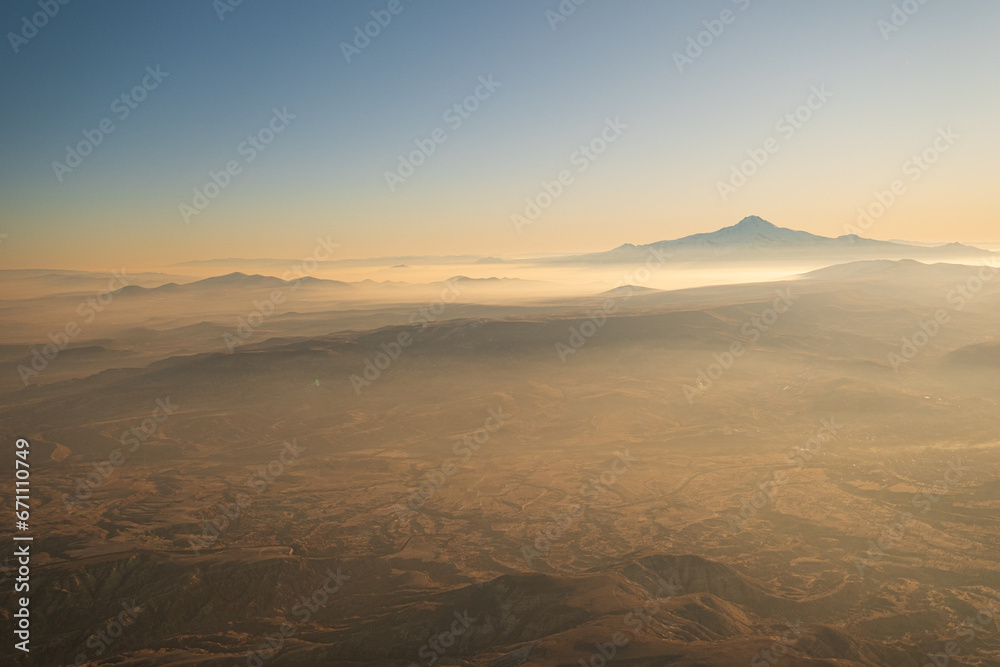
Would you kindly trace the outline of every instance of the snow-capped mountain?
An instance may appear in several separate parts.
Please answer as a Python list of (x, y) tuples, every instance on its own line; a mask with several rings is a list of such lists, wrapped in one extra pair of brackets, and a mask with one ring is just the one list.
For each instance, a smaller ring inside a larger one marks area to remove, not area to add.
[(721, 259), (725, 258), (746, 260), (791, 259), (821, 255), (835, 261), (850, 261), (856, 259), (952, 259), (962, 257), (984, 257), (990, 253), (984, 250), (956, 243), (932, 247), (869, 239), (852, 234), (835, 237), (826, 237), (802, 231), (779, 227), (757, 216), (749, 216), (734, 225), (712, 232), (696, 234), (673, 240), (666, 240), (644, 245), (625, 244), (607, 252), (561, 258), (562, 262), (611, 263), (645, 261), (651, 251), (677, 261)]

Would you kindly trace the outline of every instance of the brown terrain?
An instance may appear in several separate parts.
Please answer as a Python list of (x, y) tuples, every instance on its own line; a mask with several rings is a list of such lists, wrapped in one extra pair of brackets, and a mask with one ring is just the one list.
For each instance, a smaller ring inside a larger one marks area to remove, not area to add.
[[(5, 443), (28, 439), (32, 466), (32, 664), (43, 665), (534, 665), (721, 666), (1000, 665), (1000, 462), (997, 379), (1000, 368), (1000, 284), (994, 269), (903, 260), (842, 264), (784, 282), (503, 300), (473, 280), (455, 300), (438, 303), (439, 283), (387, 296), (319, 280), (292, 287), (276, 278), (238, 274), (163, 289), (172, 279), (152, 276), (119, 292), (87, 323), (76, 307), (104, 285), (10, 287), (0, 309), (5, 344), (0, 347), (0, 429)], [(224, 338), (277, 288), (289, 296), (229, 352)], [(34, 355), (69, 318), (83, 331), (44, 365)], [(6, 620), (14, 606), (4, 585)]]

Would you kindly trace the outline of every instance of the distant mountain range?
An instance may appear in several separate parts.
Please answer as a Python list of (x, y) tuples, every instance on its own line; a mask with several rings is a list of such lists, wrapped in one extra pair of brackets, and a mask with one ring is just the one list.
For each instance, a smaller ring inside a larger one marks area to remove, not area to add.
[[(173, 294), (203, 292), (224, 292), (231, 289), (270, 289), (287, 288), (296, 285), (294, 280), (287, 281), (277, 277), (254, 274), (250, 275), (238, 272), (212, 277), (183, 284), (172, 282), (151, 288), (133, 285), (119, 289), (115, 293), (119, 295), (158, 294)], [(311, 285), (349, 288), (353, 284), (340, 281), (319, 279), (307, 276), (300, 279), (297, 286), (307, 286)]]
[(549, 283), (504, 277), (473, 278), (465, 276), (454, 276), (444, 281), (427, 283), (410, 283), (394, 281), (376, 281), (368, 279), (354, 282), (347, 282), (306, 276), (296, 279), (286, 280), (272, 276), (233, 272), (228, 274), (212, 277), (183, 284), (171, 282), (155, 287), (130, 285), (117, 290), (113, 294), (125, 296), (154, 295), (174, 295), (225, 294), (231, 291), (260, 291), (276, 289), (298, 289), (305, 288), (351, 290), (367, 289), (424, 288), (440, 289), (452, 285), (460, 289), (514, 284), (520, 286), (543, 286)]
[(697, 234), (673, 240), (666, 240), (644, 245), (625, 244), (607, 252), (563, 257), (552, 261), (560, 263), (638, 263), (648, 261), (651, 251), (675, 261), (693, 261), (731, 259), (743, 260), (798, 259), (823, 257), (835, 261), (851, 261), (857, 259), (939, 259), (986, 258), (988, 251), (958, 243), (937, 246), (911, 245), (904, 243), (867, 239), (853, 234), (832, 238), (777, 226), (757, 216), (749, 216), (737, 224), (714, 232)]
[[(959, 243), (937, 245), (899, 240), (881, 241), (850, 234), (837, 237), (828, 237), (777, 226), (755, 215), (746, 217), (737, 224), (714, 231), (640, 245), (627, 243), (611, 250), (594, 253), (530, 258), (505, 258), (475, 255), (378, 257), (361, 259), (340, 259), (317, 262), (325, 269), (369, 267), (405, 269), (415, 266), (466, 265), (501, 265), (630, 264), (647, 262), (652, 250), (669, 260), (680, 261), (734, 260), (743, 261), (829, 260), (831, 264), (869, 259), (949, 261), (986, 258), (991, 251)], [(256, 273), (283, 273), (296, 264), (292, 260), (271, 258), (249, 259), (230, 258), (184, 262), (174, 266), (195, 267), (224, 267)]]

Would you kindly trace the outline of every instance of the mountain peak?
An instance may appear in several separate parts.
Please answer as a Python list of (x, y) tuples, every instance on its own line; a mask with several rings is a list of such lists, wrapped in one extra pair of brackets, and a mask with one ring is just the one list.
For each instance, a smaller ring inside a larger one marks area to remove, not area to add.
[(777, 226), (755, 215), (744, 218), (734, 227), (741, 228), (764, 229), (777, 229)]

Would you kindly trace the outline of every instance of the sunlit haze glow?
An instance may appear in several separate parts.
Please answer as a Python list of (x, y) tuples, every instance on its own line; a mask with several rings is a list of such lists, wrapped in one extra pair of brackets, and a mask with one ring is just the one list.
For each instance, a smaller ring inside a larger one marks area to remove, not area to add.
[[(543, 252), (589, 252), (713, 231), (754, 212), (781, 226), (839, 237), (895, 178), (907, 178), (906, 191), (864, 234), (872, 238), (940, 242), (996, 239), (995, 157), (1000, 151), (1000, 92), (991, 82), (1000, 68), (999, 4), (985, 0), (926, 4), (898, 30), (885, 34), (878, 22), (892, 15), (892, 3), (851, 0), (837, 3), (755, 2), (586, 3), (564, 21), (553, 24), (547, 3), (404, 2), (400, 14), (348, 62), (342, 47), (383, 3), (245, 2), (220, 18), (211, 3), (71, 3), (15, 52), (6, 44), (0, 80), (7, 94), (1, 140), (3, 266), (107, 270), (111, 265), (147, 269), (195, 259), (302, 256), (321, 234), (337, 239), (341, 257), (466, 254), (517, 257)], [(178, 209), (231, 160), (241, 160), (240, 142), (267, 125), (275, 108), (296, 116), (188, 225)], [(531, 226), (518, 233), (510, 218), (566, 168), (575, 180)], [(717, 184), (771, 137), (780, 147), (743, 187), (723, 201)], [(392, 193), (384, 175), (440, 126), (448, 138)], [(78, 166), (58, 179), (53, 165), (107, 116), (116, 126)], [(619, 119), (628, 128), (581, 174), (570, 160), (581, 145), (600, 135), (607, 119)], [(914, 183), (902, 165), (932, 144), (943, 127), (961, 137)], [(680, 71), (675, 57), (725, 9), (734, 14), (725, 31)], [(111, 104), (158, 66), (168, 75), (121, 121)], [(815, 86), (833, 94), (790, 138), (776, 128), (778, 120), (807, 102)], [(482, 76), (499, 84), (455, 130), (443, 113), (476, 91)], [(36, 4), (10, 1), (0, 11), (0, 25), (12, 31)]]

